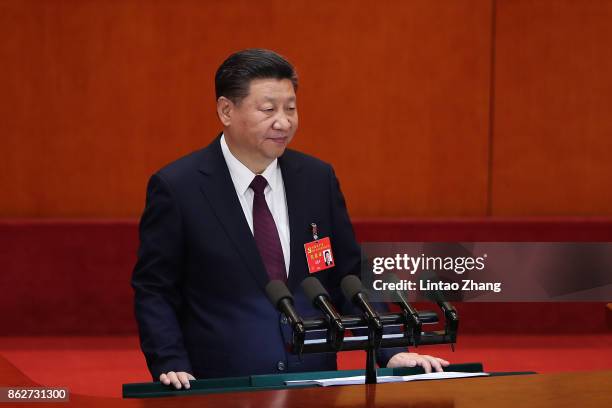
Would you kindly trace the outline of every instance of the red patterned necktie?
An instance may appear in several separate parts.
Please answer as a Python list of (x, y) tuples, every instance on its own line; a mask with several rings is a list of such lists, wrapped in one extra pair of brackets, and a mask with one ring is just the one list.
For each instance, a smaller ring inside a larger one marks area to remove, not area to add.
[(255, 241), (268, 274), (270, 280), (279, 280), (286, 282), (287, 279), (286, 270), (282, 248), (278, 232), (272, 215), (266, 202), (264, 192), (265, 188), (268, 184), (266, 179), (260, 175), (256, 175), (249, 187), (254, 191), (253, 210), (253, 229)]

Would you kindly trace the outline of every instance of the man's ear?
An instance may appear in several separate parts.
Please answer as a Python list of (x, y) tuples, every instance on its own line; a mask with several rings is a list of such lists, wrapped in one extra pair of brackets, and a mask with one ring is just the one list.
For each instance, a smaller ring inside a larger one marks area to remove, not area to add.
[(220, 120), (225, 127), (230, 126), (231, 124), (232, 111), (234, 108), (234, 103), (226, 97), (222, 96), (217, 99), (217, 113)]

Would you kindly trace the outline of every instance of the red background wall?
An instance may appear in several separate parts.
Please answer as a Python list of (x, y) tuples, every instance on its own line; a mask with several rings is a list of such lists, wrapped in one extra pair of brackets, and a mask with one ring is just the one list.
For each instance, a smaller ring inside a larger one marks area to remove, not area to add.
[(0, 2), (0, 149), (0, 217), (135, 217), (141, 213), (147, 176), (166, 163), (209, 143), (220, 129), (214, 111), (213, 74), (219, 64), (230, 52), (247, 47), (264, 47), (280, 51), (296, 65), (301, 81), (299, 93), (300, 128), (292, 147), (318, 156), (335, 165), (353, 217), (522, 215), (612, 215), (611, 152), (612, 55), (610, 51), (612, 2), (474, 0), (470, 1), (262, 1), (58, 1), (7, 0)]
[(506, 215), (576, 215), (612, 214), (612, 192), (610, 181), (612, 177), (612, 61), (610, 46), (612, 39), (612, 2), (608, 1), (498, 1), (496, 25), (494, 140), (492, 175), (492, 213)]

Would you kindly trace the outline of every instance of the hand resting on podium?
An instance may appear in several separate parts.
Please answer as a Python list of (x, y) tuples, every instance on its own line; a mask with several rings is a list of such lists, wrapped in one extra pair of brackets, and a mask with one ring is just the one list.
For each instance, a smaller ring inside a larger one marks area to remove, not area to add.
[(171, 385), (178, 389), (184, 388), (189, 390), (190, 386), (189, 380), (195, 380), (195, 377), (189, 373), (185, 372), (177, 372), (171, 371), (167, 373), (162, 373), (159, 378), (161, 383), (168, 386)]
[(444, 367), (448, 366), (450, 363), (446, 360), (428, 355), (422, 355), (417, 353), (405, 352), (401, 352), (392, 356), (387, 365), (387, 368), (410, 367), (421, 366), (426, 373), (429, 373), (433, 371), (442, 372)]

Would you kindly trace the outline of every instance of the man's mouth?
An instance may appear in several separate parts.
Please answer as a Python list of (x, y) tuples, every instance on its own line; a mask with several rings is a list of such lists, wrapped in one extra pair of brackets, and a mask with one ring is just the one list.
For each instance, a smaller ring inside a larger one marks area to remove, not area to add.
[(288, 139), (288, 137), (276, 137), (272, 138), (267, 138), (270, 140), (275, 143), (280, 144), (286, 144)]

